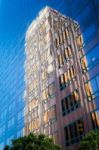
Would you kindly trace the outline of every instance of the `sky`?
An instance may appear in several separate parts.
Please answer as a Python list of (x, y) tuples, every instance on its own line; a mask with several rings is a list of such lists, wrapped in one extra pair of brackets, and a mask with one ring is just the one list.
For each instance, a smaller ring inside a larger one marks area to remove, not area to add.
[[(4, 83), (6, 76), (10, 78), (9, 79), (7, 82), (10, 81), (11, 76), (9, 76), (10, 74), (7, 70), (7, 69), (11, 71), (10, 72), (13, 72), (13, 68), (16, 68), (17, 72), (18, 70), (18, 66), (23, 66), (24, 65), (25, 53), (24, 48), (25, 50), (24, 44), (25, 46), (25, 35), (28, 28), (31, 23), (36, 17), (41, 9), (47, 5), (53, 8), (66, 15), (68, 10), (65, 0), (9, 0), (0, 0), (0, 85), (3, 85), (3, 83), (5, 88), (6, 82)], [(87, 32), (84, 33), (84, 39), (91, 37), (91, 33), (93, 34), (95, 31), (95, 27), (93, 23), (90, 27), (89, 25)], [(83, 17), (87, 15), (86, 14), (90, 12), (89, 6), (88, 8), (87, 6), (83, 13), (82, 14)], [(23, 64), (21, 65), (21, 59), (23, 60)], [(78, 2), (78, 0), (74, 0), (74, 2)], [(61, 6), (65, 6), (61, 8)], [(80, 16), (82, 19), (81, 15), (80, 13)], [(16, 58), (17, 56), (17, 60)]]
[[(0, 0), (0, 116), (3, 116), (3, 118), (0, 123), (1, 127), (4, 122), (9, 121), (10, 116), (9, 109), (10, 111), (10, 106), (12, 106), (13, 102), (17, 103), (17, 107), (11, 110), (14, 112), (11, 115), (15, 117), (15, 120), (17, 120), (16, 116), (20, 110), (21, 109), (23, 108), (24, 104), (23, 97), (25, 85), (24, 77), (25, 73), (24, 69), (25, 55), (25, 38), (26, 32), (28, 28), (31, 23), (38, 15), (39, 11), (45, 7), (45, 6), (49, 6), (59, 11), (64, 14), (66, 13), (66, 7), (65, 7), (61, 9), (61, 6), (64, 6), (65, 2), (65, 0)], [(14, 127), (14, 129), (10, 128), (10, 132), (7, 132), (6, 135), (5, 139), (6, 139), (12, 135), (17, 134), (16, 129), (16, 123)], [(6, 117), (4, 118), (3, 112), (5, 114), (6, 111), (7, 113), (7, 119)], [(3, 135), (2, 138), (0, 136), (0, 143), (3, 139)], [(20, 105), (20, 100), (22, 100)], [(20, 123), (21, 129), (22, 127)]]
[[(11, 101), (12, 97), (9, 95), (17, 95), (17, 92), (21, 90), (18, 89), (18, 87), (20, 87), (20, 84), (23, 84), (24, 76), (24, 71), (25, 51), (25, 35), (28, 28), (32, 21), (37, 17), (40, 10), (46, 6), (49, 6), (59, 11), (64, 14), (66, 13), (66, 8), (65, 6), (62, 10), (61, 7), (62, 4), (64, 7), (65, 1), (65, 0), (59, 1), (61, 0), (9, 0), (11, 1), (5, 0), (0, 0), (0, 92), (1, 100), (6, 102), (6, 98), (5, 98), (7, 95), (7, 102), (10, 98)], [(17, 91), (16, 90), (15, 85), (17, 85)], [(21, 83), (18, 82), (23, 82)]]
[[(2, 39), (6, 39), (7, 40), (9, 36), (9, 39), (16, 35), (19, 35), (17, 34), (23, 30), (21, 29), (25, 27), (25, 29), (26, 29), (28, 25), (37, 15), (40, 9), (44, 6), (48, 5), (55, 7), (58, 6), (56, 4), (60, 0), (56, 0), (57, 1), (55, 2), (55, 0), (10, 0), (11, 1), (5, 0), (0, 0), (1, 1), (0, 8), (0, 36)], [(54, 6), (54, 2), (55, 3), (55, 6)], [(63, 9), (62, 11), (64, 11)], [(63, 1), (64, 3), (64, 0)]]
[[(17, 52), (19, 52), (19, 48), (25, 44), (21, 42), (25, 39), (25, 34), (28, 27), (33, 20), (37, 16), (39, 11), (46, 5), (53, 6), (53, 8), (56, 8), (56, 6), (58, 11), (59, 7), (58, 9), (58, 4), (59, 2), (61, 7), (61, 4), (65, 3), (64, 0), (62, 0), (60, 3), (60, 0), (23, 0), (9, 0), (11, 1), (5, 0), (0, 0), (0, 68), (3, 67), (1, 70), (3, 70), (4, 67), (3, 64), (7, 64), (6, 63), (8, 59), (6, 58), (10, 55), (16, 55)], [(65, 13), (66, 8), (64, 6), (64, 9), (60, 10), (63, 13)]]

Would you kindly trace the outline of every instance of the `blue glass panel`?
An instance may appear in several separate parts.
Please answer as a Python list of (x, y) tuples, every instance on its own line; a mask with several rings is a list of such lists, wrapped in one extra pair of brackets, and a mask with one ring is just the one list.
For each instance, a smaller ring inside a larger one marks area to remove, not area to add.
[(85, 31), (83, 33), (83, 38), (85, 43), (90, 39), (91, 39), (96, 30), (96, 28), (94, 24), (91, 24), (91, 25), (87, 27)]
[(90, 52), (91, 60), (92, 62), (97, 61), (95, 60), (99, 59), (99, 45), (98, 45)]
[[(34, 0), (10, 0), (10, 4), (8, 0), (1, 0), (0, 3), (0, 129), (2, 128), (3, 133), (0, 137), (0, 141), (1, 145), (0, 150), (2, 150), (4, 143), (5, 145), (4, 141), (9, 141), (12, 135), (16, 135), (19, 130), (20, 132), (24, 126), (24, 118), (20, 119), (20, 122), (18, 121), (15, 123), (13, 128), (10, 128), (9, 132), (8, 132), (7, 128), (5, 132), (5, 128), (4, 125), (6, 120), (6, 127), (12, 115), (13, 116), (18, 116), (18, 112), (24, 108), (24, 104), (22, 94), (23, 96), (24, 86), (24, 66), (23, 68), (25, 57), (24, 53), (25, 34), (28, 27), (32, 20), (37, 16), (39, 12), (43, 7), (47, 5), (52, 7), (58, 10), (66, 15), (71, 15), (67, 12), (72, 12), (74, 16), (78, 16), (77, 15), (79, 11), (79, 15), (78, 20), (79, 22), (83, 21), (84, 23), (86, 19), (88, 14), (94, 13), (96, 15), (96, 7), (94, 4), (93, 12), (91, 12), (89, 7), (91, 3), (95, 2), (94, 1), (88, 0), (56, 0), (40, 0), (42, 1)], [(92, 38), (96, 30), (95, 23), (99, 21), (95, 15), (96, 21), (93, 18), (87, 22), (90, 24), (84, 24), (84, 26), (80, 24), (82, 29), (85, 29), (84, 34), (84, 40), (87, 44), (87, 40), (88, 42), (90, 38)], [(89, 65), (97, 61), (94, 60), (99, 60), (99, 54), (98, 50), (99, 46), (87, 55), (88, 63)], [(96, 83), (98, 88), (99, 88), (99, 79), (97, 76), (96, 78), (96, 82), (95, 84), (92, 80), (92, 84), (95, 92)], [(15, 105), (11, 106), (11, 109), (10, 107), (10, 103), (11, 105), (13, 101), (15, 101)], [(85, 7), (87, 2), (89, 6)], [(98, 2), (99, 2), (99, 0), (94, 0)], [(9, 133), (11, 136), (8, 136)], [(15, 107), (14, 109), (13, 111), (13, 107)], [(10, 114), (7, 112), (11, 112)], [(70, 9), (73, 8), (72, 10)], [(17, 108), (16, 106), (17, 103)], [(18, 130), (17, 129), (18, 126)]]
[(97, 92), (98, 89), (97, 88), (96, 80), (94, 79), (93, 79), (89, 82), (91, 82), (91, 85), (93, 93)]
[(98, 88), (99, 90), (99, 74), (96, 78)]
[(86, 56), (87, 60), (87, 64), (90, 65), (92, 63), (91, 60), (91, 58), (89, 52)]
[(88, 52), (86, 56), (87, 60), (87, 64), (89, 68), (94, 67), (94, 65), (98, 64), (99, 60), (99, 45), (98, 45), (92, 49), (90, 49), (92, 50)]
[(84, 9), (82, 13), (82, 16), (84, 20), (84, 17), (87, 17), (89, 12), (90, 12), (90, 6), (89, 5), (85, 8)]
[(89, 14), (90, 10), (89, 4), (87, 7), (83, 9), (75, 19), (80, 23), (84, 21), (85, 21), (86, 18), (84, 17), (88, 17), (88, 12)]

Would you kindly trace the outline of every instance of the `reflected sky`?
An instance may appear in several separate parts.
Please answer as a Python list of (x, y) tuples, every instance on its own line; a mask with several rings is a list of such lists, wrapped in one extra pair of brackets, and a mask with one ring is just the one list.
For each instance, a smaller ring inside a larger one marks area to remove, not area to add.
[[(69, 8), (67, 8), (66, 1), (64, 0), (37, 0), (9, 0), (11, 1), (5, 0), (0, 0), (0, 86), (1, 84), (0, 89), (5, 91), (6, 90), (11, 90), (11, 88), (8, 88), (11, 83), (14, 85), (24, 76), (24, 71), (23, 67), (25, 58), (24, 48), (25, 38), (25, 34), (28, 27), (32, 21), (38, 14), (41, 9), (47, 5), (55, 9), (56, 9), (63, 14), (67, 15), (68, 13)], [(93, 22), (87, 27), (87, 30), (84, 30), (83, 35), (85, 43), (91, 38), (92, 38), (96, 31), (96, 27), (93, 20)], [(89, 16), (92, 10), (90, 6), (91, 5), (86, 5), (85, 9), (76, 17), (76, 15), (74, 15), (79, 22), (82, 22), (82, 19), (86, 18), (86, 15)], [(89, 64), (99, 59), (99, 56), (97, 55), (99, 46), (95, 48), (96, 54), (92, 51), (91, 53), (87, 55), (88, 61)], [(74, 4), (73, 6), (79, 2), (75, 0), (74, 0)], [(20, 74), (22, 74), (23, 76), (19, 78)], [(76, 10), (74, 14), (78, 13), (76, 12)], [(5, 94), (3, 93), (5, 92), (0, 92), (1, 93)]]
[[(16, 81), (16, 75), (12, 73), (12, 77), (10, 75), (11, 71), (12, 72), (13, 68), (16, 68), (15, 72), (17, 71), (18, 73), (18, 65), (19, 67), (22, 59), (24, 63), (24, 52), (25, 34), (27, 29), (29, 25), (32, 21), (37, 16), (39, 12), (44, 6), (48, 5), (58, 10), (64, 14), (66, 14), (66, 7), (65, 7), (62, 9), (60, 9), (63, 4), (64, 7), (65, 1), (66, 0), (61, 1), (61, 2), (58, 0), (57, 1), (53, 0), (41, 0), (43, 1), (35, 0), (9, 0), (11, 1), (5, 0), (0, 0), (0, 73), (2, 77), (0, 77), (0, 82), (3, 86), (4, 82), (4, 80), (8, 74), (9, 76), (9, 78), (7, 82), (11, 82), (10, 81), (13, 77)], [(17, 60), (16, 58), (17, 56)], [(6, 86), (5, 84), (4, 86)], [(59, 4), (61, 5), (58, 5)]]
[[(23, 98), (23, 94), (25, 86), (24, 77), (24, 73), (25, 49), (24, 44), (25, 46), (25, 35), (29, 25), (38, 14), (41, 9), (47, 5), (52, 7), (64, 14), (66, 14), (66, 7), (62, 7), (65, 5), (65, 0), (60, 1), (60, 0), (54, 1), (56, 0), (9, 0), (11, 1), (5, 0), (0, 1), (0, 129), (5, 133), (4, 136), (0, 137), (0, 142), (4, 141), (4, 137), (6, 142), (13, 136), (17, 137), (17, 132), (21, 130), (24, 125), (24, 120), (21, 120), (21, 122), (18, 122), (17, 118), (18, 114), (19, 111), (23, 109), (24, 105)], [(12, 117), (16, 118), (15, 119), (14, 126), (13, 126), (9, 129), (7, 129), (8, 124), (9, 120)], [(17, 105), (16, 109), (12, 106), (14, 100), (15, 102), (15, 106)], [(4, 118), (4, 113), (6, 109), (7, 115), (6, 114)], [(5, 128), (4, 123), (6, 126), (6, 132), (5, 132)], [(11, 107), (12, 109), (10, 113), (10, 111)]]
[[(68, 11), (69, 9), (66, 4), (66, 0), (13, 0), (7, 1), (9, 0), (0, 0), (0, 103), (1, 101), (0, 106), (2, 106), (6, 107), (6, 106), (10, 105), (11, 101), (15, 100), (22, 99), (22, 93), (24, 90), (24, 66), (25, 54), (24, 50), (25, 38), (25, 34), (28, 28), (28, 27), (33, 20), (38, 14), (41, 9), (47, 5), (57, 10), (63, 14), (68, 15)], [(90, 21), (88, 25), (84, 25), (86, 26), (83, 32), (84, 41), (86, 44), (91, 37), (92, 39), (94, 34), (95, 36), (96, 29), (95, 20), (94, 22), (94, 17), (90, 19), (89, 18), (92, 11), (90, 5), (86, 4), (86, 8), (78, 15), (77, 14), (77, 10), (72, 10), (74, 11), (73, 16), (75, 16), (76, 20), (80, 22), (83, 28), (82, 21), (86, 18), (88, 18), (89, 20)], [(99, 46), (97, 43), (97, 47), (94, 47), (93, 51), (90, 51), (87, 56), (88, 60), (88, 63), (91, 64), (97, 60), (99, 63)], [(81, 3), (81, 0), (73, 0), (73, 5), (70, 7), (74, 8), (75, 4)], [(92, 84), (95, 88), (95, 85), (94, 80)], [(6, 108), (0, 107), (0, 112), (1, 110)], [(87, 0), (82, 2), (86, 3)], [(16, 111), (17, 113), (18, 111), (18, 107)]]

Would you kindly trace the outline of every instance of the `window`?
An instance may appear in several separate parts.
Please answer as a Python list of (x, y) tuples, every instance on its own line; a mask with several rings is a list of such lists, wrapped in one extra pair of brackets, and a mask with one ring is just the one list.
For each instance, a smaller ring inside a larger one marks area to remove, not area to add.
[(75, 71), (73, 66), (66, 71), (68, 72), (66, 72), (59, 77), (60, 90), (62, 90), (70, 84), (71, 82), (75, 77)]
[(62, 44), (63, 42), (63, 38), (61, 33), (59, 36), (59, 44)]
[(66, 37), (66, 33), (67, 32), (63, 31), (63, 38), (65, 41)]
[(99, 127), (99, 109), (91, 113), (91, 118), (93, 129), (95, 129)]
[(83, 119), (80, 119), (72, 123), (64, 128), (65, 140), (66, 146), (68, 146), (72, 144), (77, 143), (81, 138), (82, 140), (82, 138), (84, 134), (84, 126)]
[(96, 45), (95, 47), (86, 54), (86, 56), (82, 57), (81, 60), (82, 68), (84, 72), (85, 72), (93, 67), (99, 63), (99, 51), (98, 53), (99, 49), (99, 45)]
[(87, 60), (87, 65), (88, 69), (90, 69), (95, 65), (99, 63), (99, 45), (96, 46), (91, 50), (88, 52), (86, 56)]
[(57, 37), (56, 42), (56, 49), (59, 45), (59, 37)]
[(85, 72), (87, 71), (87, 64), (86, 57), (83, 57), (81, 60), (82, 71)]
[(89, 101), (93, 99), (92, 94), (92, 90), (90, 82), (89, 82), (85, 84), (85, 86), (87, 97)]
[(23, 115), (23, 111), (22, 109), (19, 113), (18, 111), (18, 120), (22, 119)]
[(67, 49), (66, 47), (64, 51), (64, 56), (65, 60), (68, 60), (68, 56)]
[(57, 56), (58, 67), (60, 68), (65, 64), (66, 64), (67, 61), (72, 58), (73, 55), (72, 52), (71, 46), (68, 46), (68, 47), (64, 49), (63, 53), (61, 53), (61, 54)]
[(54, 94), (55, 96), (55, 83), (51, 83), (53, 84), (50, 84), (48, 88), (49, 92), (49, 96), (52, 97), (53, 97)]
[(38, 117), (39, 111), (38, 106), (34, 108), (33, 108), (31, 112), (31, 116), (33, 120), (34, 119)]
[(98, 96), (99, 96), (99, 81), (98, 83), (99, 79), (99, 75), (96, 76), (96, 77), (85, 83), (85, 86), (87, 97), (89, 101), (92, 100)]
[(67, 79), (66, 73), (62, 74), (59, 78), (60, 88), (62, 90), (66, 87)]
[(46, 90), (43, 90), (42, 94), (42, 98), (43, 100), (47, 100), (48, 98), (48, 88), (44, 89)]
[(58, 34), (58, 36), (55, 41), (56, 45), (56, 47), (57, 49), (59, 45), (63, 43), (64, 39), (65, 41), (67, 37), (68, 37), (69, 33), (68, 29), (66, 28), (62, 33)]
[(63, 116), (64, 116), (78, 108), (80, 106), (79, 103), (80, 105), (79, 95), (77, 90), (74, 91), (68, 96), (62, 100), (61, 104), (62, 108), (62, 112)]
[(38, 129), (40, 125), (39, 118), (34, 119), (32, 122), (29, 123), (29, 131), (37, 130)]
[(57, 56), (59, 57), (57, 58), (58, 60), (58, 66), (59, 68), (63, 66), (64, 63), (62, 54)]
[(56, 118), (56, 106), (54, 106), (50, 107), (44, 114), (44, 118), (43, 116), (44, 119), (44, 122), (45, 124), (51, 121), (52, 124), (53, 122)]
[(14, 125), (14, 123), (15, 119), (13, 118), (11, 118), (8, 122), (8, 128), (9, 128)]
[(38, 106), (38, 99), (32, 99), (28, 106), (29, 108), (28, 107), (29, 111), (32, 111), (32, 109)]
[(67, 36), (68, 38), (69, 32), (67, 28), (66, 28), (63, 32), (63, 39), (66, 40)]
[(70, 76), (70, 80), (74, 78), (75, 77), (75, 73), (73, 65), (68, 71), (70, 72), (68, 73)]
[(80, 49), (83, 45), (83, 43), (82, 36), (81, 35), (77, 37), (77, 44)]
[(42, 91), (42, 99), (45, 100), (52, 98), (54, 95), (55, 97), (55, 83), (50, 84), (47, 88), (46, 86), (46, 89)]
[(67, 48), (68, 57), (69, 59), (72, 55), (71, 47), (69, 45)]
[(65, 61), (66, 61), (72, 57), (72, 50), (71, 46), (68, 46), (64, 51), (64, 57)]

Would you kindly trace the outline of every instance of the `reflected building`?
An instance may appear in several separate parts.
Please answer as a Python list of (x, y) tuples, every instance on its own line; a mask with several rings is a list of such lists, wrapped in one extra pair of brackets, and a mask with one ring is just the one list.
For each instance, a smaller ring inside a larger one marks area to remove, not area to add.
[[(54, 100), (49, 101), (48, 107), (57, 103), (56, 110), (57, 115), (60, 114), (61, 120), (59, 123), (59, 117), (57, 118), (58, 124), (62, 127), (56, 133), (53, 137), (57, 137), (57, 133), (59, 132), (58, 136), (60, 142), (64, 147), (74, 149), (75, 145), (79, 140), (80, 138), (76, 137), (80, 134), (77, 133), (78, 129), (74, 126), (81, 123), (74, 121), (79, 120), (80, 116), (83, 116), (84, 122), (84, 131), (86, 132), (92, 129), (97, 129), (99, 126), (98, 122), (99, 118), (99, 0), (63, 0), (59, 0), (31, 1), (25, 0), (23, 5), (20, 4), (19, 11), (19, 16), (15, 13), (15, 18), (22, 22), (15, 24), (17, 26), (14, 37), (12, 32), (8, 35), (12, 35), (13, 39), (7, 38), (1, 40), (0, 49), (0, 111), (0, 150), (2, 150), (5, 144), (10, 144), (12, 138), (17, 138), (24, 135), (24, 127), (27, 123), (24, 124), (24, 120), (31, 119), (31, 114), (29, 118), (28, 116), (29, 112), (28, 107), (32, 112), (32, 107), (37, 106), (38, 101), (28, 104), (29, 101), (26, 97), (26, 95), (29, 91), (24, 94), (28, 106), (25, 111), (25, 119), (23, 114), (24, 110), (24, 105), (23, 95), (25, 86), (24, 79), (24, 68), (23, 66), (25, 58), (24, 45), (24, 33), (26, 33), (27, 27), (35, 17), (41, 9), (47, 5), (57, 10), (66, 16), (68, 16), (79, 23), (78, 28), (80, 27), (81, 32), (83, 39), (81, 45), (82, 48), (76, 47), (81, 50), (79, 50), (79, 54), (77, 58), (80, 58), (80, 63), (78, 59), (77, 59), (82, 69), (84, 83), (82, 84), (85, 90), (84, 94), (81, 92), (80, 97), (84, 96), (80, 101), (80, 106), (72, 107), (72, 103), (68, 100), (71, 96), (70, 96), (73, 91), (71, 87), (72, 83), (75, 83), (71, 80), (67, 85), (64, 80), (64, 74), (60, 80), (59, 77), (64, 71), (68, 72), (67, 71), (65, 66), (69, 65), (73, 58), (64, 60), (63, 57), (59, 56), (56, 61), (56, 54), (55, 57), (55, 67), (57, 78), (55, 76), (55, 86), (62, 91), (59, 90), (58, 95), (53, 94), (53, 98), (56, 102), (54, 104)], [(47, 128), (48, 123), (46, 126), (45, 124), (46, 130), (45, 132), (50, 133), (50, 130), (53, 131), (53, 127)], [(9, 14), (5, 12), (10, 9), (12, 15), (12, 9), (11, 9), (6, 5), (4, 12), (4, 14)], [(62, 62), (62, 66), (61, 63), (58, 70), (56, 65), (58, 61)], [(45, 53), (42, 59), (48, 59), (49, 54), (47, 55), (47, 57)], [(57, 49), (59, 49), (61, 42), (60, 38), (54, 43), (58, 42), (60, 43)], [(47, 117), (50, 111), (45, 115), (44, 120), (50, 119)], [(81, 83), (77, 81), (77, 89), (81, 91), (78, 85)], [(45, 94), (46, 99), (51, 99), (48, 94)], [(27, 89), (30, 82), (26, 78), (25, 83), (27, 80)], [(35, 119), (37, 114), (33, 109), (34, 113), (33, 115)], [(4, 31), (3, 36), (4, 37), (6, 31), (7, 35), (7, 27)], [(27, 126), (27, 131), (25, 127), (26, 135), (29, 131)], [(17, 1), (14, 2), (16, 7), (18, 6)], [(57, 53), (61, 55), (58, 50), (54, 49)], [(46, 88), (45, 93), (49, 93), (48, 92), (48, 88)], [(50, 75), (45, 71), (45, 76)], [(46, 103), (43, 108), (48, 108)], [(63, 140), (60, 141), (60, 133)], [(54, 57), (54, 54), (52, 53), (50, 57)], [(49, 67), (48, 72), (53, 68)], [(14, 24), (13, 24), (11, 29), (14, 29)], [(79, 38), (77, 43), (81, 43)], [(11, 16), (9, 21), (13, 20)], [(11, 8), (13, 5), (11, 1)], [(61, 87), (60, 84), (61, 80), (62, 82)], [(58, 105), (60, 109), (57, 110)], [(73, 131), (75, 127), (75, 134)], [(32, 31), (30, 35), (32, 37)], [(25, 70), (29, 69), (25, 67)], [(81, 74), (81, 68), (79, 72)], [(13, 10), (16, 12), (17, 9)], [(64, 133), (64, 128), (65, 130), (65, 136)], [(56, 24), (55, 28), (58, 26)], [(52, 47), (52, 52), (54, 51)], [(33, 48), (32, 41), (31, 43)], [(36, 76), (36, 73), (33, 75)], [(23, 26), (25, 27), (23, 30)], [(57, 33), (61, 33), (60, 31)], [(2, 34), (0, 37), (2, 38)], [(49, 83), (52, 81), (48, 81)], [(36, 129), (32, 129), (33, 131)], [(27, 49), (30, 50), (30, 48)], [(36, 89), (35, 92), (36, 95)], [(26, 118), (27, 113), (27, 119)]]
[(84, 75), (89, 74), (88, 80), (86, 81), (85, 82), (86, 93), (88, 104), (88, 106), (90, 110), (88, 114), (90, 117), (90, 118), (92, 125), (92, 129), (96, 129), (99, 128), (99, 123), (98, 125), (99, 119), (99, 26), (98, 28), (99, 22), (99, 0), (90, 0), (92, 1), (85, 0), (87, 1), (79, 0), (70, 0), (72, 1), (65, 0), (67, 5), (67, 11), (66, 15), (70, 16), (72, 18), (78, 22), (79, 22), (81, 30), (83, 36), (83, 40), (84, 54), (82, 57), (82, 59), (86, 58), (87, 62), (86, 66), (87, 70), (85, 71)]
[(93, 108), (93, 105), (89, 103), (87, 99), (92, 100), (93, 97), (92, 92), (91, 83), (86, 81), (90, 79), (87, 70), (87, 62), (86, 57), (83, 58), (84, 54), (83, 45), (83, 40), (79, 24), (75, 21), (68, 17), (66, 17), (55, 10), (48, 7), (45, 7), (39, 14), (39, 15), (32, 23), (29, 27), (26, 33), (26, 46), (25, 50), (26, 54), (25, 69), (25, 76), (26, 88), (24, 93), (24, 97), (26, 102), (25, 111), (25, 133), (26, 135), (32, 132), (39, 134), (39, 133), (43, 133), (53, 138), (54, 142), (62, 145), (63, 149), (69, 149), (73, 150), (78, 148), (78, 144), (74, 144), (79, 142), (85, 134), (85, 133), (89, 131), (92, 127), (91, 121), (89, 113)]

